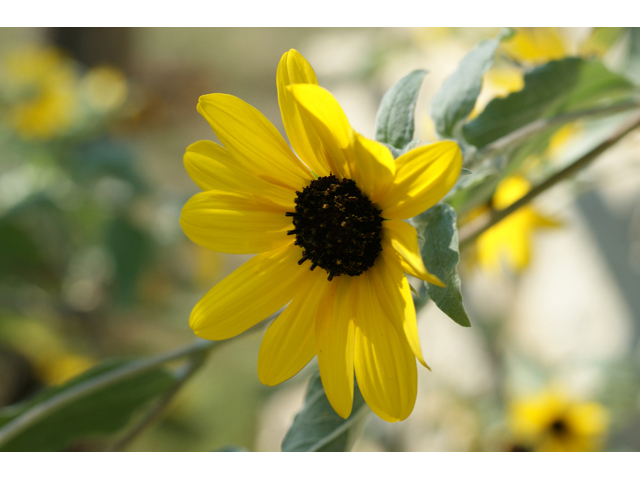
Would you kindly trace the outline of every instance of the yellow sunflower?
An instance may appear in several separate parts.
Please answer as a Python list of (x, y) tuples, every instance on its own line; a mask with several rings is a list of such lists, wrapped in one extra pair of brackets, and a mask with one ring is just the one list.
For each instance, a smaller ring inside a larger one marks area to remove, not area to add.
[(609, 420), (608, 412), (601, 404), (594, 402), (582, 402), (572, 399), (560, 391), (553, 389), (547, 389), (531, 397), (520, 399), (511, 403), (509, 409), (509, 421), (511, 430), (517, 442), (515, 450), (527, 450), (565, 452), (573, 452), (596, 451), (602, 448), (603, 438), (607, 431)]
[(189, 146), (184, 157), (187, 172), (204, 191), (191, 198), (183, 208), (180, 221), (185, 234), (197, 244), (223, 253), (258, 254), (212, 288), (191, 311), (190, 327), (204, 339), (223, 340), (239, 334), (289, 304), (266, 331), (258, 358), (258, 376), (265, 385), (276, 385), (293, 376), (317, 354), (324, 391), (336, 412), (345, 419), (351, 414), (355, 375), (364, 398), (376, 415), (390, 422), (406, 419), (414, 407), (417, 389), (416, 357), (425, 366), (418, 339), (415, 310), (405, 272), (442, 287), (441, 280), (427, 272), (419, 253), (416, 229), (402, 220), (413, 217), (437, 203), (455, 183), (461, 171), (462, 155), (456, 143), (447, 140), (411, 150), (395, 161), (386, 146), (355, 133), (335, 98), (318, 84), (312, 67), (295, 49), (284, 54), (277, 69), (278, 97), (284, 125), (295, 154), (276, 129), (259, 111), (234, 96), (216, 93), (200, 97), (197, 110), (206, 118), (223, 146), (204, 140)]

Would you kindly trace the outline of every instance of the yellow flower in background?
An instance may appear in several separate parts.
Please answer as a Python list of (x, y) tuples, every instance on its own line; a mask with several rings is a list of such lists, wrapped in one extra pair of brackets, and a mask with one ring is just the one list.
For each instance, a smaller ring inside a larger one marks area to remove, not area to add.
[(46, 384), (51, 385), (61, 385), (92, 367), (98, 362), (93, 359), (83, 355), (71, 353), (65, 353), (60, 355), (52, 356), (45, 362), (40, 363), (37, 367), (38, 376), (43, 379)]
[(265, 385), (276, 385), (293, 376), (317, 354), (323, 386), (330, 403), (342, 418), (351, 415), (355, 375), (364, 398), (376, 415), (390, 422), (406, 419), (414, 407), (417, 390), (416, 357), (425, 366), (418, 339), (415, 309), (405, 272), (440, 286), (441, 281), (426, 271), (419, 252), (416, 229), (402, 220), (415, 216), (438, 202), (455, 183), (461, 171), (462, 156), (456, 142), (444, 141), (414, 149), (395, 160), (387, 148), (354, 132), (336, 99), (318, 84), (312, 67), (295, 49), (283, 54), (277, 73), (278, 97), (285, 129), (295, 154), (276, 129), (258, 110), (232, 95), (210, 94), (199, 99), (198, 108), (224, 146), (202, 140), (188, 147), (184, 160), (189, 175), (205, 191), (192, 197), (182, 210), (181, 225), (188, 238), (202, 246), (225, 253), (258, 254), (211, 289), (193, 309), (189, 325), (199, 337), (220, 341), (237, 335), (289, 304), (267, 330), (258, 357), (258, 376)]
[(65, 132), (71, 127), (77, 114), (78, 100), (77, 96), (78, 78), (74, 63), (53, 47), (47, 48), (31, 48), (10, 52), (3, 61), (2, 76), (8, 104), (7, 119), (18, 134), (27, 139), (46, 140)]
[(540, 64), (563, 58), (568, 55), (568, 51), (565, 40), (556, 27), (530, 27), (528, 28), (516, 28), (515, 34), (509, 39), (503, 42), (502, 46), (502, 50), (517, 61), (530, 64)]
[(601, 404), (594, 402), (580, 402), (572, 399), (559, 391), (549, 389), (529, 398), (522, 399), (512, 402), (509, 407), (509, 422), (512, 433), (519, 449), (552, 452), (583, 452), (596, 451), (602, 449), (604, 436), (607, 432), (609, 423), (608, 412)]
[[(477, 240), (477, 254), (479, 263), (484, 270), (491, 272), (500, 272), (504, 261), (510, 270), (518, 272), (523, 270), (529, 263), (531, 255), (531, 237), (535, 230), (542, 227), (556, 227), (561, 224), (557, 221), (537, 213), (533, 207), (526, 205), (510, 215), (483, 233)], [(506, 208), (527, 194), (531, 187), (528, 181), (523, 176), (510, 176), (500, 182), (492, 199), (493, 209), (501, 210)]]
[[(36, 377), (46, 385), (60, 385), (89, 369), (97, 363), (96, 359), (84, 354), (80, 353), (67, 342), (61, 332), (41, 322), (25, 318), (10, 318), (3, 318), (0, 330), (0, 338), (26, 357), (33, 363)], [(25, 342), (26, 337), (29, 341)]]

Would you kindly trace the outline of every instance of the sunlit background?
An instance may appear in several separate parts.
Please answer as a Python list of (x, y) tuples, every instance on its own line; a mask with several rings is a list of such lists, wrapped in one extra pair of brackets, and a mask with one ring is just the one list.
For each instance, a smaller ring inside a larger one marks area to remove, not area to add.
[[(384, 92), (412, 69), (428, 69), (417, 106), (416, 138), (428, 142), (437, 139), (429, 115), (430, 99), (477, 41), (494, 36), (498, 29), (70, 29), (18, 29), (0, 28), (0, 407), (22, 401), (47, 386), (60, 384), (107, 358), (144, 356), (174, 348), (195, 339), (187, 321), (192, 307), (207, 290), (249, 257), (211, 252), (188, 241), (177, 222), (184, 202), (199, 190), (185, 172), (181, 159), (188, 144), (215, 136), (195, 108), (199, 95), (218, 92), (236, 95), (263, 112), (283, 133), (275, 82), (277, 63), (284, 52), (294, 47), (312, 63), (320, 83), (336, 96), (356, 130), (373, 138), (377, 107)], [(391, 425), (370, 414), (353, 449), (364, 451), (640, 450), (638, 341), (640, 336), (640, 135), (636, 132), (571, 181), (559, 185), (504, 223), (504, 228), (462, 252), (461, 273), (465, 303), (474, 327), (463, 329), (430, 304), (418, 316), (423, 353), (433, 372), (420, 368), (418, 400), (409, 420)], [(232, 444), (253, 451), (276, 451), (302, 402), (309, 368), (278, 387), (264, 387), (257, 378), (258, 349), (266, 324), (220, 347), (178, 396), (159, 422), (139, 436), (128, 449), (139, 451), (212, 451)], [(628, 46), (622, 28), (595, 35), (591, 29), (521, 30), (499, 53), (516, 61), (500, 62), (488, 73), (476, 109), (479, 113), (490, 99), (522, 88), (522, 68), (570, 55), (597, 55), (614, 71), (623, 67)], [(575, 123), (557, 132), (544, 153), (528, 163), (561, 164), (583, 152), (596, 126)], [(513, 179), (499, 187), (493, 202), (512, 202), (519, 190), (530, 188)], [(109, 439), (98, 438), (72, 446), (74, 450), (101, 450)]]

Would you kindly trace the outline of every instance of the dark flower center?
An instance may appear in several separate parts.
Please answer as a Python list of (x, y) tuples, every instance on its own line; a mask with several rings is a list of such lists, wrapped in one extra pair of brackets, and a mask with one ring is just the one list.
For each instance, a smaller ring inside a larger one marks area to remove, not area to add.
[(381, 213), (361, 191), (351, 179), (340, 180), (332, 174), (314, 180), (301, 191), (297, 192), (295, 212), (287, 212), (286, 215), (293, 217), (294, 230), (289, 230), (288, 235), (296, 235), (295, 243), (303, 249), (300, 265), (309, 259), (312, 263), (311, 271), (318, 265), (329, 273), (328, 280), (343, 274), (354, 276), (360, 275), (371, 267), (382, 249), (380, 236), (382, 221)]
[(553, 422), (552, 422), (550, 426), (550, 430), (555, 434), (560, 435), (567, 433), (568, 429), (568, 427), (565, 421), (561, 419), (558, 419)]

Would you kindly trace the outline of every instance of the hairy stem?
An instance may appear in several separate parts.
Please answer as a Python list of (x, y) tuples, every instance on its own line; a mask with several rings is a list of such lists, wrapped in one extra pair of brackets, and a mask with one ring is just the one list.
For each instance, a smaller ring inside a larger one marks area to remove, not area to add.
[(629, 133), (640, 126), (640, 118), (636, 118), (632, 123), (572, 163), (529, 191), (526, 195), (505, 209), (494, 211), (487, 220), (475, 228), (466, 230), (460, 234), (460, 247), (461, 249), (468, 245), (476, 239), (487, 230), (531, 201), (536, 197), (561, 181), (572, 176), (590, 163), (603, 153), (616, 144)]

